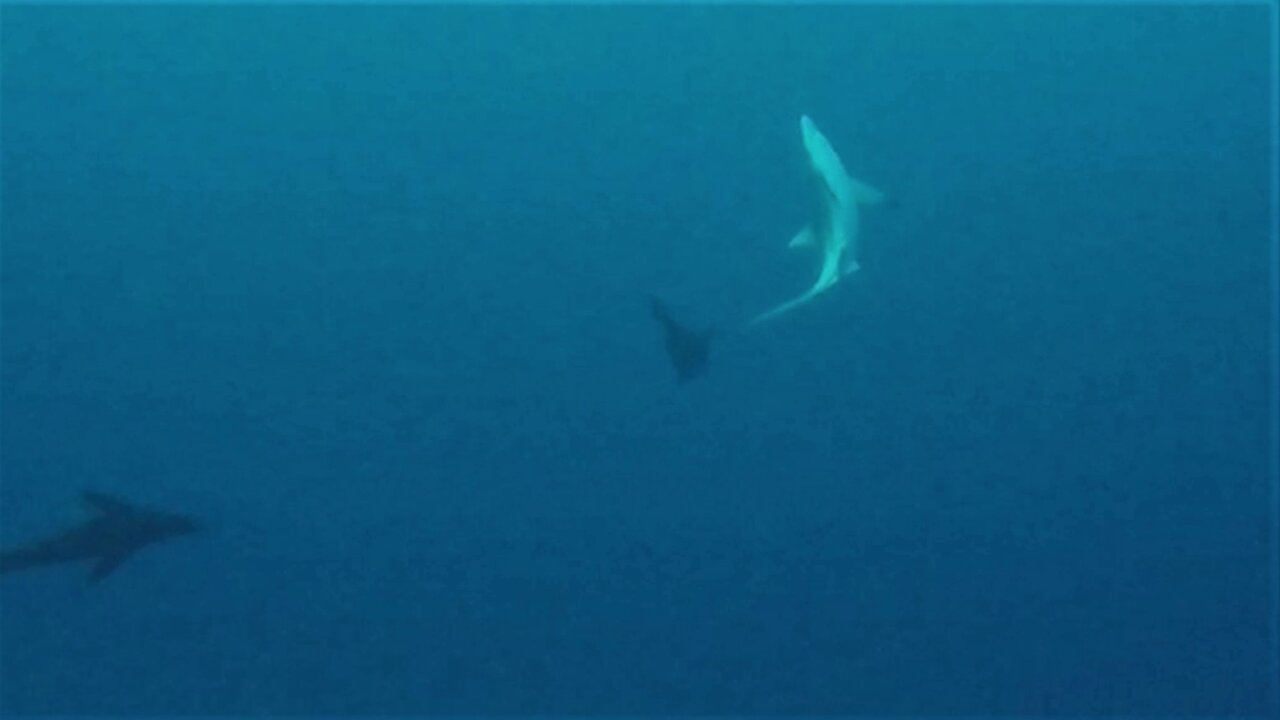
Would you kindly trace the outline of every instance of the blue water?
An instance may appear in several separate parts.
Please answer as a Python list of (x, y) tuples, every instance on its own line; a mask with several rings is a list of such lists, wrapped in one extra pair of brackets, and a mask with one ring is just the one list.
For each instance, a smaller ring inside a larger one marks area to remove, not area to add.
[[(3, 7), (2, 26), (3, 435), (0, 546), (17, 546), (85, 518), (85, 488), (202, 517), (211, 529), (143, 551), (96, 587), (77, 566), (6, 575), (0, 583), (0, 714), (176, 714), (540, 713), (1258, 715), (1276, 712), (1271, 385), (1269, 9), (1258, 6), (548, 7)], [(814, 260), (785, 247), (812, 207), (797, 121), (811, 114), (855, 174), (891, 198), (864, 213), (862, 270), (810, 305), (760, 327), (744, 321), (810, 285)], [(650, 292), (665, 298), (684, 322), (720, 327), (705, 377), (677, 384), (646, 304)]]

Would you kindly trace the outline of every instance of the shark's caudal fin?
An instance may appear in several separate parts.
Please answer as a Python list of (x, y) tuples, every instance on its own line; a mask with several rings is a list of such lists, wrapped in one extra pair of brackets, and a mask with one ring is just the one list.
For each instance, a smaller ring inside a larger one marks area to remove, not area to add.
[(757, 316), (750, 321), (749, 325), (755, 325), (770, 320), (799, 307), (811, 301), (827, 289), (831, 285), (816, 285), (802, 295), (781, 304)]

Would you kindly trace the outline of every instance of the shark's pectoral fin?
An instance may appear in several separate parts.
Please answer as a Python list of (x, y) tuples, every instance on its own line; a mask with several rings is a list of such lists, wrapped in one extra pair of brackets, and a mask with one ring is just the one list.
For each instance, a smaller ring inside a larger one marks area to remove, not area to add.
[(860, 265), (857, 260), (850, 258), (844, 261), (841, 269), (842, 275), (850, 275), (860, 270)]
[(95, 584), (103, 580), (114, 572), (132, 554), (126, 552), (101, 557), (95, 564), (88, 579), (89, 584)]
[(850, 178), (854, 199), (857, 203), (865, 205), (880, 205), (884, 200), (884, 194), (877, 189), (856, 179)]
[(811, 226), (806, 226), (793, 237), (789, 242), (788, 247), (792, 249), (798, 249), (814, 247), (816, 244), (816, 238)]

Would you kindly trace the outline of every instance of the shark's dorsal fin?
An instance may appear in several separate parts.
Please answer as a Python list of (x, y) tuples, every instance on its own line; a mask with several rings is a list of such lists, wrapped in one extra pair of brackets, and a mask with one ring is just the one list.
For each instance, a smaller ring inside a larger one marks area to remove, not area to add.
[(100, 582), (114, 572), (127, 559), (131, 556), (132, 552), (123, 552), (115, 554), (103, 556), (94, 565), (88, 580), (89, 584), (95, 584)]
[(85, 502), (92, 507), (102, 513), (107, 515), (126, 513), (131, 511), (132, 507), (123, 501), (108, 495), (102, 493), (91, 491), (86, 491), (82, 494)]
[(877, 189), (865, 183), (853, 178), (850, 178), (854, 198), (857, 203), (865, 205), (880, 205), (884, 200), (884, 194)]
[(807, 225), (802, 229), (789, 241), (788, 248), (795, 249), (810, 248), (815, 246), (816, 242), (815, 235), (811, 225)]

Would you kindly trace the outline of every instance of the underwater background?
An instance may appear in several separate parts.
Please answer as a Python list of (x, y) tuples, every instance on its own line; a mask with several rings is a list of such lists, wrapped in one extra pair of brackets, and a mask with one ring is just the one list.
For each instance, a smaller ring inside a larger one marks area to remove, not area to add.
[[(142, 551), (102, 584), (86, 585), (87, 565), (9, 574), (0, 583), (0, 714), (11, 715), (521, 714), (1268, 715), (1277, 704), (1272, 245), (1272, 23), (1267, 5), (541, 6), (5, 6), (0, 11), (2, 322), (0, 547), (18, 546), (85, 518), (85, 489), (201, 516), (208, 530)], [(813, 116), (854, 174), (890, 198), (863, 213), (861, 269), (811, 304), (762, 326), (745, 321), (811, 285), (815, 260), (785, 247), (810, 214), (813, 188), (798, 133), (801, 114)], [(705, 376), (677, 383), (647, 305), (652, 293), (693, 327), (717, 327)]]

